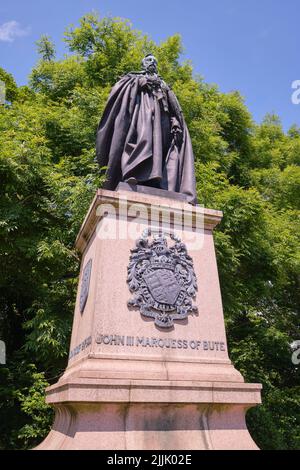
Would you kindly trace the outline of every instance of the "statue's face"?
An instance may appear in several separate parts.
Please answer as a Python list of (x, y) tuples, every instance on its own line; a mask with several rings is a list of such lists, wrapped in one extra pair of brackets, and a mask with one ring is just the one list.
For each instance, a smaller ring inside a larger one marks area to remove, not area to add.
[(157, 60), (153, 55), (149, 55), (144, 58), (142, 62), (143, 69), (151, 73), (157, 73)]

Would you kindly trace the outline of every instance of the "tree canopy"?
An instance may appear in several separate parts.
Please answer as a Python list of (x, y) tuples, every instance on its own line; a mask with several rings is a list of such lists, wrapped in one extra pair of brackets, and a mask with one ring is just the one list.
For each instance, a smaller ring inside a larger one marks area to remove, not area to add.
[(119, 76), (131, 70), (139, 70), (142, 57), (150, 51), (158, 57), (160, 73), (173, 88), (179, 100), (191, 134), (195, 157), (198, 199), (204, 206), (224, 211), (223, 222), (214, 232), (229, 345), (230, 357), (247, 381), (263, 383), (263, 405), (249, 411), (247, 417), (250, 430), (258, 445), (266, 449), (296, 449), (300, 447), (300, 394), (299, 367), (292, 363), (291, 343), (299, 338), (299, 292), (300, 128), (293, 126), (286, 134), (277, 116), (267, 115), (261, 124), (255, 124), (239, 92), (223, 93), (194, 74), (191, 62), (181, 62), (182, 42), (177, 34), (158, 44), (134, 28), (128, 21), (116, 18), (99, 18), (93, 14), (86, 14), (77, 25), (68, 28), (64, 37), (70, 51), (62, 60), (55, 57), (55, 47), (48, 36), (43, 36), (37, 45), (40, 58), (32, 72), (27, 86), (17, 87), (12, 76), (0, 67), (0, 78), (7, 86), (7, 101), (0, 108), (0, 337), (7, 345), (7, 364), (0, 366), (0, 448), (28, 448), (43, 440), (52, 422), (52, 410), (43, 402), (46, 384), (56, 382), (66, 365), (80, 260), (74, 248), (75, 238), (95, 191), (103, 182), (94, 163), (96, 129), (111, 87)]

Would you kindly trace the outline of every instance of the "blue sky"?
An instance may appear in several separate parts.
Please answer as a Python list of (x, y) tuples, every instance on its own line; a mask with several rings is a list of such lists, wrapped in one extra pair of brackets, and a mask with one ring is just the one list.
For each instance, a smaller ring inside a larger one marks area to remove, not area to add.
[(66, 25), (75, 24), (84, 13), (96, 10), (102, 15), (118, 16), (130, 19), (134, 27), (148, 34), (156, 41), (161, 41), (178, 31), (182, 36), (185, 52), (184, 57), (192, 60), (195, 72), (203, 75), (206, 82), (215, 83), (224, 91), (239, 90), (244, 97), (256, 121), (260, 122), (267, 112), (274, 112), (279, 115), (286, 129), (294, 123), (300, 125), (300, 105), (291, 104), (292, 82), (300, 79), (299, 53), (300, 45), (300, 0), (152, 0), (148, 1), (142, 0), (2, 0), (0, 6), (0, 65), (13, 74), (19, 84), (25, 84), (29, 73), (37, 59), (35, 41), (43, 34), (49, 34), (55, 42), (60, 57), (65, 51), (62, 39)]

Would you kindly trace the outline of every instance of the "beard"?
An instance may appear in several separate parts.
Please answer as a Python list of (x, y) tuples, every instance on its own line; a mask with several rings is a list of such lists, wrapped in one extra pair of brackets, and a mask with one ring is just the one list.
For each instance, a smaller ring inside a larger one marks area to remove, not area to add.
[(151, 64), (147, 69), (148, 72), (153, 73), (157, 73), (157, 67), (155, 65)]

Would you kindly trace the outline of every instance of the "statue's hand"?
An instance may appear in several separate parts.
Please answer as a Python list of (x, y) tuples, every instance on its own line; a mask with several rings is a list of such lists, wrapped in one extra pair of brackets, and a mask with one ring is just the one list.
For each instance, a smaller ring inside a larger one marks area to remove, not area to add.
[(139, 87), (142, 89), (146, 87), (147, 87), (148, 83), (147, 77), (145, 76), (140, 76), (139, 79)]
[(172, 117), (171, 120), (171, 131), (174, 141), (177, 145), (180, 145), (182, 143), (182, 139), (183, 131), (181, 126), (179, 122), (176, 117)]

